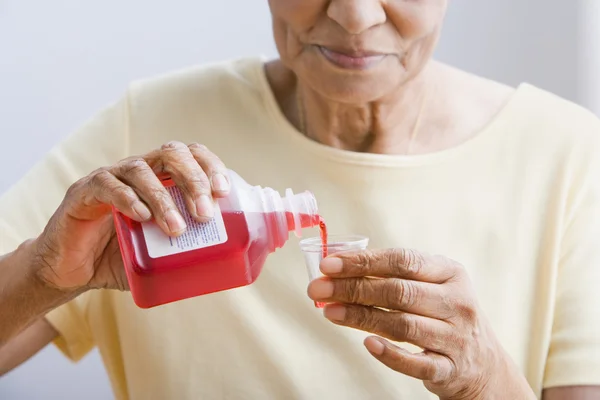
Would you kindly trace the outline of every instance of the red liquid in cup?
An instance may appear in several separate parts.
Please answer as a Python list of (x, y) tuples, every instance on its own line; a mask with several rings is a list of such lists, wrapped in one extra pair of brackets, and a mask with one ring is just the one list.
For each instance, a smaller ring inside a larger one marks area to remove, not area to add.
[[(328, 237), (327, 226), (325, 220), (321, 217), (319, 215), (319, 225), (320, 235), (322, 247), (322, 257), (323, 259), (327, 257), (328, 255), (328, 250), (327, 246), (328, 242)], [(326, 303), (320, 302), (315, 301), (314, 303), (316, 308), (324, 308)]]

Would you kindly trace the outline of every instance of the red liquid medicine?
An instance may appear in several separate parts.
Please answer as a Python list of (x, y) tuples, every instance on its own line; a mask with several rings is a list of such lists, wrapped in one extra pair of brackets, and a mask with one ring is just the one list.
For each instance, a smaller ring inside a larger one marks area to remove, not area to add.
[(162, 182), (172, 196), (187, 224), (187, 230), (180, 237), (169, 237), (153, 221), (141, 223), (130, 219), (113, 208), (113, 217), (129, 285), (135, 303), (142, 308), (148, 308), (188, 298), (249, 285), (257, 279), (268, 256), (287, 242), (290, 231), (301, 236), (301, 229), (317, 226), (321, 223), (315, 198), (310, 192), (295, 194), (288, 188), (284, 198), (272, 189), (249, 185), (233, 171), (228, 171), (232, 190), (227, 197), (216, 201), (215, 216), (210, 222), (197, 223), (186, 210), (184, 200), (179, 190), (169, 178)]
[[(320, 234), (322, 249), (322, 259), (326, 258), (328, 255), (328, 246), (327, 248), (328, 241), (328, 237), (327, 226), (324, 219), (321, 217), (319, 217), (319, 226)], [(324, 308), (327, 303), (319, 302), (315, 301), (314, 303), (316, 308)]]

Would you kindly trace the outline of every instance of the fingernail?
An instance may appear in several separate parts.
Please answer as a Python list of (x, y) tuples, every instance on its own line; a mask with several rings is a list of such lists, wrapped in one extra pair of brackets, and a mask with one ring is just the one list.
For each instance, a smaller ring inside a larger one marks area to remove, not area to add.
[(326, 258), (321, 261), (320, 266), (320, 270), (325, 274), (336, 274), (341, 272), (343, 268), (343, 262), (340, 258), (336, 258), (335, 257), (331, 258)]
[(330, 298), (333, 294), (334, 289), (334, 285), (331, 281), (320, 279), (318, 279), (311, 282), (309, 286), (309, 295), (313, 300), (326, 299)]
[(341, 305), (328, 305), (324, 310), (324, 315), (327, 319), (340, 322), (345, 320), (346, 311), (346, 307), (345, 307)]
[(211, 198), (206, 195), (201, 195), (199, 199), (196, 200), (196, 208), (198, 216), (210, 218), (214, 217), (214, 209), (213, 204)]
[(185, 230), (187, 226), (183, 218), (178, 211), (174, 210), (169, 210), (165, 215), (165, 219), (167, 223), (169, 230), (174, 233), (177, 233)]
[(147, 207), (146, 205), (139, 201), (136, 201), (133, 205), (132, 207), (134, 212), (138, 215), (139, 218), (143, 221), (149, 220), (152, 216), (150, 211)]
[(378, 339), (374, 337), (370, 337), (366, 339), (364, 343), (367, 350), (376, 355), (380, 356), (384, 353), (385, 349), (385, 345)]
[(227, 179), (223, 174), (218, 173), (212, 176), (212, 186), (215, 191), (219, 191), (224, 192), (228, 191), (230, 189), (230, 185), (228, 180)]

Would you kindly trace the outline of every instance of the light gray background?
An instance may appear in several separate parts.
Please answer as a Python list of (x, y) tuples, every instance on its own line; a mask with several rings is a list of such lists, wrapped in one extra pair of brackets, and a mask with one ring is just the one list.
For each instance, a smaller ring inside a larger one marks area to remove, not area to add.
[[(130, 80), (194, 64), (256, 54), (275, 55), (266, 0), (178, 0), (174, 1), (110, 0), (97, 1), (57, 0), (50, 1), (0, 0), (0, 194), (17, 180), (49, 149), (99, 109), (120, 95)], [(514, 85), (526, 80), (600, 112), (600, 31), (600, 1), (589, 0), (450, 0), (450, 8), (444, 35), (437, 54), (440, 59), (479, 74)], [(95, 351), (76, 366), (68, 362), (50, 346), (17, 370), (0, 379), (0, 399), (109, 399), (113, 397), (99, 356)]]

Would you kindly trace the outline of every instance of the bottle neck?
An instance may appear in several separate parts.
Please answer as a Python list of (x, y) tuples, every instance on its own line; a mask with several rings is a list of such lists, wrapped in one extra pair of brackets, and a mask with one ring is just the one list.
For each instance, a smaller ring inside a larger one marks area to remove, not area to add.
[(320, 222), (320, 218), (316, 199), (312, 193), (307, 191), (298, 194), (294, 194), (291, 189), (287, 189), (285, 198), (283, 200), (286, 213), (286, 220), (288, 227), (288, 232), (294, 232), (297, 237), (302, 237), (302, 229), (318, 226)]
[(283, 247), (289, 238), (289, 232), (294, 232), (297, 237), (301, 237), (302, 229), (318, 226), (320, 221), (316, 199), (312, 193), (306, 192), (295, 194), (289, 188), (286, 192), (286, 196), (282, 198), (279, 193), (269, 188), (263, 188), (262, 195), (267, 228), (269, 231), (269, 236), (272, 250)]

